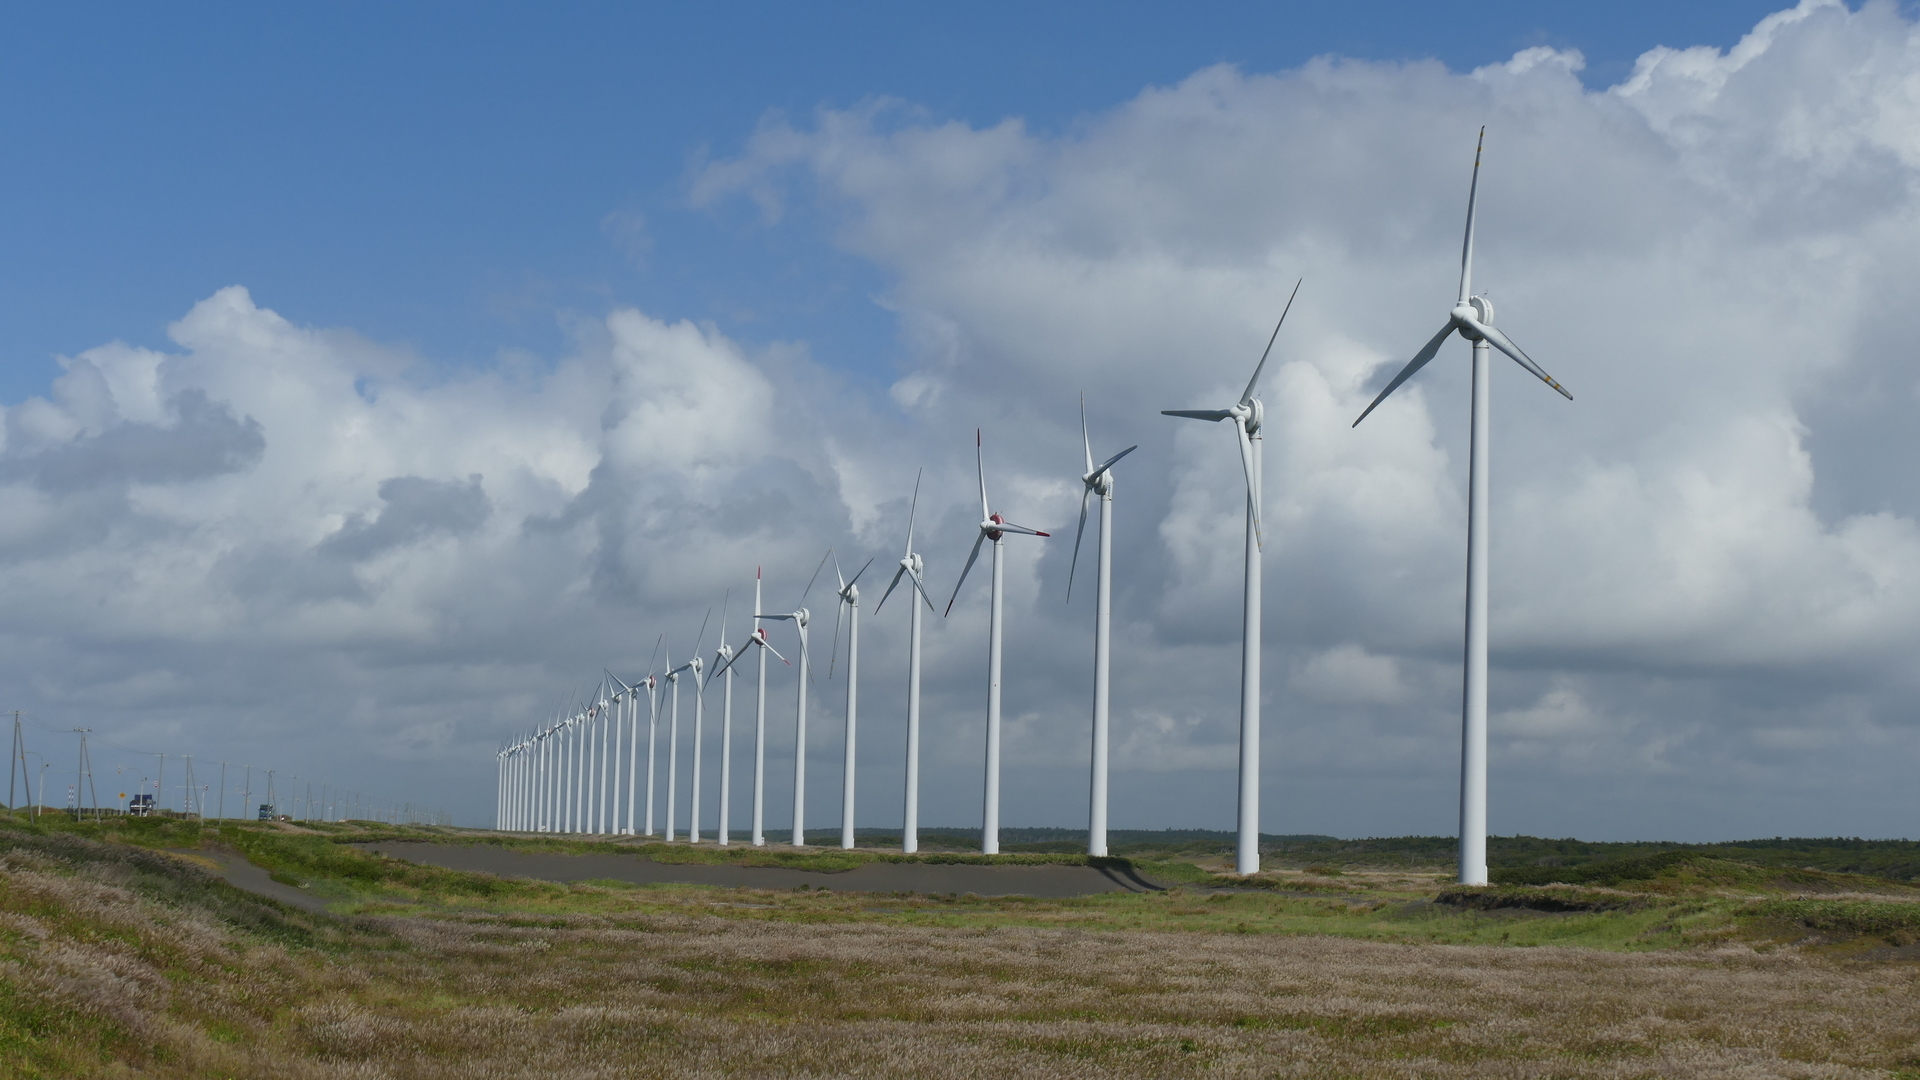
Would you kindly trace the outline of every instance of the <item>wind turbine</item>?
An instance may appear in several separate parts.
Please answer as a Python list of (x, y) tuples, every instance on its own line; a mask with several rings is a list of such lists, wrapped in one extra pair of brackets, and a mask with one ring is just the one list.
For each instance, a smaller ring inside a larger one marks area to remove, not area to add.
[(1469, 494), (1458, 881), (1463, 884), (1486, 884), (1486, 733), (1488, 550), (1488, 478), (1490, 387), (1490, 348), (1496, 348), (1569, 400), (1573, 397), (1493, 323), (1493, 306), (1486, 296), (1470, 295), (1478, 169), (1486, 130), (1481, 128), (1470, 185), (1458, 296), (1445, 324), (1388, 384), (1354, 423), (1355, 427), (1390, 394), (1434, 358), (1441, 345), (1456, 332), (1472, 344)]
[(667, 837), (669, 843), (674, 839), (676, 802), (678, 718), (677, 713), (679, 675), (683, 672), (692, 671), (695, 690), (695, 724), (688, 841), (698, 843), (699, 764), (704, 691), (700, 678), (703, 668), (698, 649), (711, 613), (709, 608), (702, 625), (691, 659), (668, 672), (667, 677), (673, 685), (673, 708), (669, 739)]
[(1259, 872), (1260, 671), (1262, 635), (1262, 584), (1260, 504), (1263, 404), (1256, 396), (1258, 383), (1275, 340), (1300, 286), (1298, 282), (1252, 376), (1236, 405), (1224, 410), (1162, 410), (1165, 415), (1219, 422), (1230, 418), (1234, 422), (1246, 483), (1245, 573), (1243, 609), (1243, 664), (1241, 685), (1238, 826), (1236, 871), (1245, 875)]
[(1002, 624), (1003, 620), (1003, 557), (1004, 535), (1009, 532), (1046, 538), (1051, 534), (1010, 523), (1002, 515), (990, 511), (985, 482), (981, 434), (976, 429), (976, 456), (982, 512), (978, 535), (946, 609), (949, 616), (959, 590), (975, 561), (984, 542), (992, 540), (987, 735), (984, 794), (982, 850), (984, 854), (998, 854), (1000, 781)]
[[(605, 675), (621, 688), (614, 695), (617, 717), (628, 717), (617, 721), (624, 726), (628, 748), (625, 789), (628, 795), (625, 828), (618, 828), (619, 810), (618, 803), (620, 766), (616, 759), (616, 783), (614, 792), (616, 833), (631, 835), (635, 832), (635, 805), (638, 787), (637, 780), (638, 752), (637, 725), (638, 686), (626, 684), (608, 670)], [(619, 744), (616, 740), (616, 758)]]
[[(808, 642), (808, 626), (810, 614), (804, 606), (797, 606), (793, 612), (782, 614), (756, 613), (756, 619), (792, 620), (795, 624), (799, 640), (797, 684), (795, 764), (793, 824), (793, 847), (805, 847), (804, 826), (806, 764), (807, 685), (810, 677)], [(831, 552), (829, 548), (828, 556), (823, 557), (802, 595), (802, 605)]]
[(1084, 491), (1068, 586), (1068, 602), (1077, 565), (1077, 555), (1086, 524), (1089, 499), (1096, 494), (1100, 497), (1100, 535), (1097, 574), (1095, 640), (1095, 677), (1091, 750), (1089, 856), (1107, 856), (1109, 721), (1111, 565), (1111, 537), (1114, 465), (1138, 446), (1129, 446), (1097, 467), (1093, 464), (1083, 396), (1081, 406), (1086, 472), (1081, 475)]
[(723, 715), (722, 724), (720, 789), (717, 828), (717, 844), (726, 847), (730, 840), (731, 713), (734, 675), (730, 670), (735, 650), (726, 643), (726, 618), (723, 604), (723, 622), (715, 655), (713, 672), (708, 678), (709, 683), (723, 674), (727, 677), (723, 687)]
[(645, 836), (655, 836), (655, 816), (656, 742), (659, 696), (659, 683), (654, 673), (654, 661), (658, 656), (664, 640), (664, 633), (657, 637), (655, 650), (649, 662), (649, 672), (643, 684), (647, 691), (647, 702), (649, 706), (649, 728), (647, 744), (647, 764), (645, 826)]
[(754, 760), (754, 781), (752, 801), (752, 822), (751, 841), (754, 846), (764, 846), (764, 776), (766, 700), (766, 664), (765, 653), (769, 652), (791, 666), (769, 643), (764, 628), (759, 627), (761, 592), (761, 570), (756, 567), (754, 624), (749, 638), (714, 674), (726, 671), (745, 654), (749, 645), (757, 647), (758, 660)]
[[(920, 605), (910, 603), (911, 613), (910, 623), (905, 801), (902, 842), (905, 854), (918, 851), (917, 832), (919, 762), (919, 730), (921, 631)], [(909, 528), (903, 556), (896, 573), (875, 609), (876, 616), (904, 575), (930, 611), (936, 610), (924, 587), (922, 558), (913, 549), (914, 520), (917, 513), (917, 493), (921, 478), (918, 473), (910, 509)]]
[(845, 739), (843, 774), (843, 811), (841, 847), (848, 850), (855, 847), (854, 831), (859, 643), (858, 579), (872, 563), (871, 557), (850, 581), (845, 579), (835, 556), (834, 561), (839, 588), (834, 643), (830, 653), (830, 680), (836, 655), (841, 611), (849, 612), (849, 672), (847, 681)]

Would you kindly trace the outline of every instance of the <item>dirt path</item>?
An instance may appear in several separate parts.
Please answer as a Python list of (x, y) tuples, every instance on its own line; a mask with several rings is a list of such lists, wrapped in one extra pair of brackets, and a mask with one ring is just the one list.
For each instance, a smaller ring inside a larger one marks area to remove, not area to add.
[(801, 886), (836, 891), (869, 892), (971, 893), (982, 896), (1020, 895), (1053, 898), (1116, 892), (1149, 892), (1162, 888), (1135, 872), (1079, 866), (991, 866), (915, 863), (870, 863), (846, 872), (822, 872), (770, 867), (657, 863), (639, 856), (532, 854), (485, 845), (446, 845), (418, 842), (385, 842), (353, 845), (360, 849), (427, 865), (560, 882), (610, 880), (647, 884), (672, 883), (789, 890)]

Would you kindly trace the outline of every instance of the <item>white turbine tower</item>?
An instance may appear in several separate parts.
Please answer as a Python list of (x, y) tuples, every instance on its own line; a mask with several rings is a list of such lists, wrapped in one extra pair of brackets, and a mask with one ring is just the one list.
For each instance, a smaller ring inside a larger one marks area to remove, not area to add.
[(982, 843), (983, 854), (997, 854), (999, 850), (1000, 761), (1001, 723), (1001, 674), (1003, 607), (1003, 558), (1004, 536), (1008, 532), (1045, 538), (1051, 534), (1010, 523), (1002, 515), (990, 511), (985, 482), (981, 434), (976, 430), (976, 457), (982, 513), (978, 535), (945, 612), (950, 614), (954, 601), (984, 542), (992, 540), (991, 588), (989, 633), (988, 700)]
[[(905, 794), (902, 842), (905, 854), (918, 851), (917, 830), (919, 770), (919, 734), (921, 623), (920, 605), (910, 603), (912, 613), (910, 620)], [(913, 534), (920, 478), (917, 473), (904, 552), (896, 573), (875, 609), (876, 616), (904, 575), (930, 611), (937, 610), (924, 588), (922, 557), (913, 551)]]
[(1262, 583), (1260, 506), (1261, 500), (1261, 458), (1263, 406), (1255, 394), (1265, 364), (1299, 286), (1298, 282), (1250, 380), (1236, 404), (1226, 410), (1164, 410), (1162, 414), (1217, 422), (1230, 419), (1234, 422), (1246, 484), (1245, 574), (1243, 608), (1243, 664), (1241, 685), (1238, 826), (1236, 869), (1243, 876), (1259, 871), (1260, 679), (1262, 632)]
[(726, 643), (726, 616), (723, 604), (723, 622), (715, 655), (713, 672), (708, 679), (709, 683), (723, 674), (727, 677), (723, 685), (723, 704), (719, 801), (717, 824), (717, 844), (726, 847), (730, 841), (731, 714), (734, 676), (730, 669), (735, 650)]
[(695, 692), (695, 723), (692, 753), (688, 842), (697, 844), (699, 837), (698, 817), (700, 788), (700, 748), (703, 719), (704, 685), (700, 678), (704, 666), (698, 651), (711, 615), (710, 608), (703, 621), (691, 658), (681, 665), (670, 670), (667, 677), (674, 684), (673, 721), (670, 729), (667, 834), (668, 842), (674, 839), (675, 806), (675, 787), (677, 776), (677, 690), (679, 674), (691, 671)]
[(851, 581), (845, 579), (835, 556), (836, 579), (839, 585), (834, 642), (830, 654), (830, 680), (837, 655), (837, 642), (842, 611), (849, 613), (849, 673), (847, 679), (843, 777), (843, 811), (841, 847), (848, 850), (855, 847), (854, 824), (856, 781), (857, 706), (859, 663), (859, 620), (857, 580), (872, 563), (871, 557)]
[(643, 684), (647, 692), (647, 701), (649, 708), (649, 725), (647, 745), (647, 775), (645, 789), (646, 802), (644, 820), (646, 836), (656, 836), (655, 819), (656, 740), (660, 686), (654, 672), (654, 660), (658, 658), (664, 639), (664, 633), (657, 637), (655, 650), (649, 662), (649, 672)]
[[(805, 847), (804, 828), (806, 765), (807, 694), (810, 671), (808, 637), (809, 611), (803, 606), (797, 606), (793, 612), (781, 614), (756, 613), (756, 619), (792, 620), (795, 624), (799, 640), (796, 710), (795, 768), (792, 845), (796, 847)], [(803, 591), (802, 604), (831, 553), (829, 549)]]
[(1354, 427), (1398, 387), (1434, 358), (1441, 345), (1456, 332), (1472, 343), (1472, 365), (1467, 562), (1458, 880), (1463, 884), (1486, 884), (1486, 772), (1489, 410), (1490, 406), (1490, 346), (1501, 351), (1569, 400), (1573, 397), (1493, 324), (1493, 306), (1485, 296), (1470, 295), (1477, 179), (1485, 128), (1481, 129), (1470, 185), (1458, 296), (1445, 324), (1379, 394), (1355, 422)]
[[(616, 832), (632, 836), (635, 831), (635, 815), (638, 787), (638, 754), (637, 709), (640, 686), (626, 684), (608, 670), (607, 675), (620, 689), (615, 693), (616, 718), (627, 717), (616, 721), (623, 725), (628, 749), (625, 789), (628, 795), (624, 829), (619, 826), (618, 796), (622, 786), (617, 782), (615, 786), (615, 810)], [(616, 760), (616, 777), (621, 769)]]
[(1086, 523), (1089, 499), (1096, 494), (1100, 497), (1100, 532), (1096, 590), (1095, 650), (1088, 853), (1094, 856), (1107, 856), (1109, 725), (1111, 563), (1111, 538), (1114, 465), (1138, 446), (1129, 446), (1096, 467), (1092, 457), (1083, 397), (1081, 403), (1086, 471), (1082, 474), (1083, 500), (1069, 576), (1068, 602), (1077, 565), (1077, 556)]
[(754, 776), (751, 842), (755, 846), (764, 846), (764, 781), (766, 698), (766, 653), (770, 652), (784, 663), (791, 664), (769, 644), (765, 630), (758, 625), (761, 596), (761, 573), (757, 566), (756, 573), (754, 626), (749, 638), (716, 670), (715, 676), (730, 669), (733, 664), (746, 655), (749, 646), (754, 646), (758, 657), (755, 740), (754, 749)]

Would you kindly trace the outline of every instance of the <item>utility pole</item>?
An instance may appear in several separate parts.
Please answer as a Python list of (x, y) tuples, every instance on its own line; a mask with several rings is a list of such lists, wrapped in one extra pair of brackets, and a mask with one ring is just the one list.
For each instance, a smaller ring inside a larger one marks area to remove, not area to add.
[(166, 754), (158, 754), (159, 760), (158, 775), (155, 782), (155, 811), (157, 812), (163, 808), (164, 798), (164, 766)]
[(220, 794), (218, 800), (217, 819), (224, 820), (224, 802), (227, 761), (221, 761)]

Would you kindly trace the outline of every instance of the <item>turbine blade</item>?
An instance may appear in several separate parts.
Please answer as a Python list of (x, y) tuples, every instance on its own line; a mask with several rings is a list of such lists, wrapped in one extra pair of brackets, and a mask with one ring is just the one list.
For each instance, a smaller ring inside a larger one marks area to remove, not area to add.
[(839, 590), (844, 593), (847, 583), (837, 559), (837, 553), (836, 555), (830, 547), (829, 553), (832, 557), (833, 564), (836, 571), (836, 578), (839, 586)]
[(995, 526), (999, 531), (1041, 537), (1049, 537), (1050, 533), (1015, 524), (1010, 522), (1002, 521)]
[(1236, 417), (1235, 424), (1247, 485), (1250, 510), (1256, 538), (1256, 548), (1263, 550), (1264, 545), (1260, 515), (1261, 501), (1255, 474), (1251, 441), (1244, 420)]
[(846, 602), (843, 595), (836, 604), (836, 619), (834, 633), (830, 648), (830, 663), (828, 679), (831, 680), (837, 659), (837, 646), (843, 614), (846, 606)]
[(1072, 586), (1077, 565), (1077, 554), (1084, 532), (1090, 498), (1093, 493), (1093, 488), (1089, 485), (1083, 488), (1082, 503), (1073, 554), (1070, 564), (1069, 582), (1067, 590), (1067, 602), (1070, 603)]
[(1266, 362), (1278, 333), (1304, 279), (1297, 280), (1295, 288), (1290, 296), (1281, 316), (1256, 368), (1239, 401), (1242, 406), (1251, 403)]
[(924, 585), (919, 575), (910, 573), (909, 578), (915, 589), (925, 602), (931, 612), (937, 610), (937, 606), (924, 589)]
[(912, 553), (912, 543), (914, 532), (914, 525), (917, 514), (917, 495), (924, 469), (920, 469), (916, 475), (916, 482), (910, 506), (909, 528), (903, 557), (910, 557)]
[(723, 646), (727, 635), (726, 631), (728, 606), (730, 602), (730, 586), (723, 595), (723, 618), (722, 625), (720, 629), (719, 640)]
[(1106, 472), (1120, 460), (1138, 448), (1138, 443), (1114, 455), (1096, 469), (1090, 470), (1094, 476), (1098, 476)]
[(810, 594), (811, 587), (815, 583), (820, 572), (824, 567), (828, 558), (832, 556), (834, 550), (830, 547), (828, 551), (817, 566), (806, 587), (801, 598), (801, 602), (804, 603), (806, 596)]
[(697, 658), (700, 650), (700, 644), (704, 639), (704, 632), (707, 627), (710, 620), (711, 612), (710, 606), (703, 618), (703, 622), (691, 655)]
[(1548, 374), (1502, 331), (1494, 326), (1481, 324), (1476, 321), (1472, 325), (1492, 346), (1500, 350), (1566, 398), (1572, 401), (1572, 395)]
[(1231, 410), (1161, 410), (1163, 415), (1197, 419), (1216, 422), (1227, 419), (1232, 415)]
[(965, 579), (977, 559), (980, 549), (986, 538), (986, 534), (983, 530), (977, 537), (950, 599), (943, 616), (950, 616), (952, 606)]
[(875, 608), (875, 614), (877, 615), (886, 601), (907, 571), (906, 566), (901, 566), (896, 572)]
[(1084, 392), (1080, 396), (1080, 407), (1083, 431), (1083, 447), (1085, 451), (1086, 473), (1093, 473), (1093, 468), (1084, 399)]
[(1426, 343), (1410, 362), (1400, 371), (1368, 406), (1352, 426), (1356, 427), (1390, 394), (1420, 369), (1433, 359), (1441, 345), (1456, 328), (1456, 322), (1450, 317), (1448, 323)]
[(650, 676), (654, 667), (654, 662), (658, 657), (660, 648), (664, 639), (663, 631), (656, 639), (656, 645), (650, 658), (648, 668)]
[(759, 642), (761, 646), (781, 660), (786, 665), (791, 667), (793, 665), (769, 643), (762, 639)]
[(988, 506), (988, 500), (984, 476), (983, 451), (981, 445), (981, 437), (980, 430), (976, 428), (976, 453), (982, 511), (981, 520), (986, 521), (992, 516)]
[(1469, 201), (1463, 246), (1461, 276), (1457, 303), (1464, 305), (1471, 293), (1471, 271), (1477, 191), (1477, 180), (1484, 140), (1485, 125), (1480, 128), (1470, 186)]

